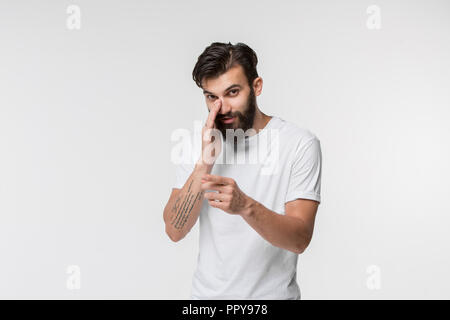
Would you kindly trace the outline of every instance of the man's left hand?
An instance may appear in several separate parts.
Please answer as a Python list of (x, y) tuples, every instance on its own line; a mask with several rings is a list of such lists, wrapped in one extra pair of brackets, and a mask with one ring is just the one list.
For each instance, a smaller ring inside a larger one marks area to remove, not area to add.
[(202, 178), (202, 184), (201, 188), (203, 191), (208, 190), (214, 190), (219, 192), (204, 192), (204, 196), (212, 207), (218, 208), (230, 214), (245, 215), (249, 213), (254, 202), (254, 200), (249, 197), (243, 192), (240, 189), (234, 179), (217, 175), (205, 174)]

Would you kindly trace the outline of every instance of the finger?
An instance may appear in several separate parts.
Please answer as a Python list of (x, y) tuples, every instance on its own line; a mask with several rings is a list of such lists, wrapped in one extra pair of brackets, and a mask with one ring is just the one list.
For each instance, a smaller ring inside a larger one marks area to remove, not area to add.
[(218, 184), (217, 184), (214, 182), (213, 182), (202, 180), (201, 189), (204, 190), (216, 190), (220, 192), (224, 192), (226, 191), (225, 186)]
[(217, 184), (225, 185), (229, 185), (233, 183), (233, 179), (227, 177), (219, 176), (220, 175), (205, 174), (202, 178), (207, 181), (215, 182)]
[(220, 108), (220, 105), (216, 104), (211, 108), (211, 109), (208, 116), (205, 127), (208, 129), (210, 129), (214, 128), (215, 122), (216, 117), (218, 112)]
[(230, 196), (225, 194), (214, 192), (205, 192), (204, 194), (204, 198), (214, 201), (217, 200), (224, 202), (224, 201), (228, 201), (230, 200)]
[(224, 211), (226, 211), (227, 208), (225, 203), (224, 202), (220, 202), (212, 200), (209, 200), (208, 202), (210, 206), (220, 209)]
[(217, 102), (215, 102), (209, 113), (206, 124), (207, 129), (208, 128), (213, 128), (214, 126), (216, 116), (221, 107), (221, 103), (219, 101), (221, 100), (217, 100)]

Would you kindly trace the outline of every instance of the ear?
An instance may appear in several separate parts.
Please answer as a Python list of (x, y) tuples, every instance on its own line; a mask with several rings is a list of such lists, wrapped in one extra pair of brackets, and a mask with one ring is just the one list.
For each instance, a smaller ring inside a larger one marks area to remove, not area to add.
[(253, 83), (253, 87), (255, 95), (255, 96), (259, 96), (261, 93), (262, 92), (263, 80), (261, 77), (258, 77), (254, 79)]

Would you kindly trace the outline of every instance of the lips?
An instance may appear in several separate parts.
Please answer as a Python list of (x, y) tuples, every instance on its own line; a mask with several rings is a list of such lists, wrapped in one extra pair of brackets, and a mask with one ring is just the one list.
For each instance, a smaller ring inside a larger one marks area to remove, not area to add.
[(224, 123), (232, 123), (234, 121), (234, 117), (225, 117), (220, 120)]

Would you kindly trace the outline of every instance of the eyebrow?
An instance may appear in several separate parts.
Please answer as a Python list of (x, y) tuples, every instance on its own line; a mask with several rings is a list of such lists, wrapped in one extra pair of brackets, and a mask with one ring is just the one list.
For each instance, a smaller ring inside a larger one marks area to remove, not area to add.
[[(223, 91), (226, 92), (236, 87), (240, 88), (241, 90), (242, 88), (242, 86), (238, 84), (234, 84), (228, 87), (228, 88)], [(214, 95), (213, 93), (206, 90), (203, 90), (203, 94), (210, 94)]]

